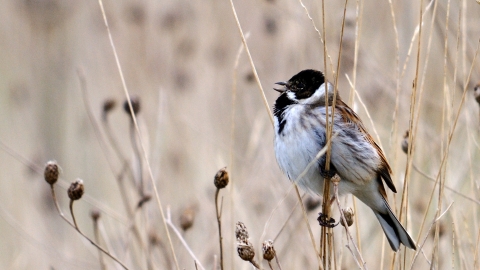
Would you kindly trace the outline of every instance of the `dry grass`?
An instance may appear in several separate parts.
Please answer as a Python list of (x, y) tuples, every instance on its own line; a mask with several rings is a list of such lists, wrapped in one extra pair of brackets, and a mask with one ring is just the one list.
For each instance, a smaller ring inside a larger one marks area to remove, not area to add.
[[(256, 251), (255, 261), (264, 269), (280, 269), (275, 259), (269, 263), (262, 258), (262, 242), (274, 238), (275, 252), (282, 269), (319, 269), (319, 262), (293, 188), (276, 164), (273, 149), (273, 130), (265, 104), (273, 104), (278, 93), (270, 90), (274, 82), (284, 80), (304, 68), (327, 69), (328, 79), (333, 82), (338, 73), (338, 88), (344, 100), (348, 100), (383, 147), (394, 171), (393, 179), (400, 193), (389, 195), (391, 204), (421, 249), (416, 253), (409, 250), (392, 253), (377, 221), (369, 209), (349, 196), (340, 200), (342, 207), (355, 207), (355, 223), (350, 229), (368, 269), (427, 269), (477, 269), (480, 264), (479, 167), (475, 161), (480, 157), (479, 107), (472, 94), (473, 87), (480, 79), (480, 61), (478, 57), (480, 5), (473, 1), (429, 1), (406, 3), (399, 1), (348, 1), (340, 61), (338, 57), (345, 1), (325, 1), (325, 21), (322, 17), (322, 2), (315, 1), (283, 1), (233, 1), (251, 58), (242, 47), (242, 40), (229, 1), (104, 1), (104, 7), (124, 80), (123, 85), (98, 1), (8, 0), (0, 8), (0, 104), (2, 112), (0, 116), (0, 211), (0, 269), (118, 269), (119, 265), (100, 252), (57, 214), (49, 186), (43, 179), (43, 164), (54, 158), (63, 169), (55, 190), (61, 210), (68, 214), (67, 187), (76, 178), (84, 179), (85, 193), (74, 205), (75, 220), (82, 232), (132, 269), (175, 269), (220, 268), (220, 257), (213, 176), (226, 165), (231, 181), (218, 195), (221, 218), (224, 269), (251, 269), (251, 265), (237, 257), (235, 223), (240, 220), (248, 227), (249, 239)], [(334, 228), (334, 266), (338, 269), (357, 268), (343, 227)], [(126, 98), (124, 88), (141, 102), (135, 125), (122, 108)], [(316, 220), (318, 207), (306, 212), (315, 243), (319, 247), (320, 229)], [(407, 157), (400, 148), (404, 132), (410, 128), (410, 153)], [(103, 119), (102, 106), (106, 99), (114, 99), (118, 105)], [(324, 60), (323, 31), (329, 57)], [(92, 208), (100, 212), (96, 220), (91, 217)], [(339, 220), (338, 208), (333, 206), (333, 216)], [(266, 100), (258, 93), (262, 84)], [(417, 29), (422, 13), (424, 25)]]

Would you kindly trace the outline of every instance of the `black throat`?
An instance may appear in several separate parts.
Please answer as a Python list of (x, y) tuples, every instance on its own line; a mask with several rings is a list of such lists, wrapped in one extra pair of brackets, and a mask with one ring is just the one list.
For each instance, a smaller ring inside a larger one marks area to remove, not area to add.
[(287, 97), (287, 92), (283, 92), (277, 99), (274, 106), (273, 111), (275, 117), (277, 117), (279, 125), (278, 128), (277, 132), (280, 136), (282, 132), (286, 123), (286, 120), (284, 116), (284, 113), (288, 106), (295, 104), (295, 102)]

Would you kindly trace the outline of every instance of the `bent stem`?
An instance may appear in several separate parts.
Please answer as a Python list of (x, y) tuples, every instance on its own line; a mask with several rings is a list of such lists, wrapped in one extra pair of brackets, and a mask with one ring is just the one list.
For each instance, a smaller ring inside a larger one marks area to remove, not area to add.
[(92, 240), (81, 231), (77, 225), (73, 211), (73, 201), (70, 202), (70, 211), (74, 222), (73, 223), (69, 220), (68, 220), (60, 209), (58, 201), (56, 197), (55, 188), (54, 190), (54, 185), (51, 185), (52, 198), (53, 198), (57, 211), (62, 219), (68, 223), (71, 226), (82, 236), (98, 249), (115, 261), (119, 264), (125, 269), (129, 269), (126, 265), (117, 258), (104, 249)]

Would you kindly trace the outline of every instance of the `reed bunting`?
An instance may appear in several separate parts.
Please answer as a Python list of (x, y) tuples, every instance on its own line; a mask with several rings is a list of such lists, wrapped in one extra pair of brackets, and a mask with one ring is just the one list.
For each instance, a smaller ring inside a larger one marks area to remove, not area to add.
[(331, 151), (330, 171), (325, 171), (326, 158), (324, 154), (301, 178), (297, 179), (326, 144), (326, 115), (325, 88), (327, 84), (328, 110), (329, 119), (332, 114), (332, 106), (334, 95), (334, 88), (332, 84), (326, 82), (322, 72), (308, 69), (300, 72), (287, 81), (275, 83), (283, 87), (275, 90), (281, 93), (274, 104), (275, 138), (275, 149), (277, 162), (282, 170), (292, 181), (297, 180), (300, 187), (318, 194), (323, 195), (324, 177), (337, 174), (341, 179), (338, 185), (339, 195), (352, 194), (372, 209), (384, 231), (391, 247), (395, 252), (399, 249), (400, 243), (412, 249), (416, 249), (415, 243), (393, 213), (387, 201), (387, 196), (382, 180), (395, 193), (396, 189), (390, 175), (391, 171), (384, 154), (367, 131), (356, 113), (342, 101), (340, 97), (336, 96), (333, 131), (337, 135), (332, 138)]

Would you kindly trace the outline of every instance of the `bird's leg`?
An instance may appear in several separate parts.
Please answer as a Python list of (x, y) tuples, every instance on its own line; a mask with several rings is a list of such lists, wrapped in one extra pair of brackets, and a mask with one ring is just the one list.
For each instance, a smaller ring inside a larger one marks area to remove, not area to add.
[(318, 221), (320, 226), (331, 228), (332, 228), (338, 225), (340, 223), (335, 223), (335, 219), (331, 218), (330, 218), (326, 215), (324, 213), (320, 212), (318, 217), (317, 220)]
[[(332, 228), (338, 225), (340, 223), (335, 223), (335, 219), (329, 217), (323, 213), (319, 213), (319, 217), (316, 219), (319, 221), (319, 225), (326, 227)], [(334, 190), (338, 190), (338, 185), (340, 181), (340, 177), (335, 173), (331, 179), (331, 180), (334, 185)], [(336, 195), (337, 191), (331, 198), (328, 202), (328, 208), (336, 199)], [(334, 170), (334, 167), (330, 167), (333, 168)]]

